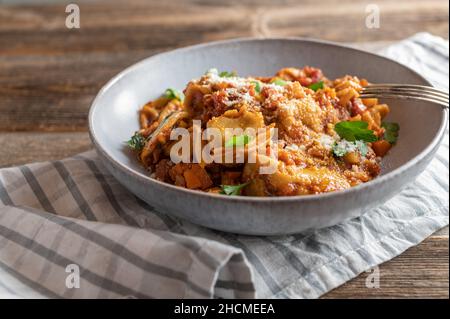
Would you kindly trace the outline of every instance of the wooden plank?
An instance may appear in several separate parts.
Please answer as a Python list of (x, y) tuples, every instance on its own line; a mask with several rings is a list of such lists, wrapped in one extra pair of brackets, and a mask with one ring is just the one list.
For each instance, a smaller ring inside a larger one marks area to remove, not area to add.
[(93, 53), (87, 57), (80, 54), (71, 54), (60, 56), (40, 56), (39, 58), (24, 56), (5, 57), (0, 59), (0, 131), (30, 131), (34, 130), (49, 131), (78, 131), (87, 129), (87, 116), (91, 102), (101, 87), (113, 76), (126, 67), (139, 60), (158, 52), (158, 50), (150, 50), (117, 54)]
[(448, 226), (440, 230), (433, 235), (434, 237), (445, 238), (443, 239), (448, 238), (449, 238), (449, 228)]
[(123, 68), (149, 55), (172, 48), (200, 42), (242, 36), (297, 36), (314, 37), (339, 41), (363, 41), (376, 40), (391, 41), (405, 37), (419, 31), (428, 31), (448, 37), (448, 3), (442, 0), (420, 1), (379, 1), (382, 17), (380, 30), (364, 28), (365, 6), (363, 2), (330, 0), (320, 1), (287, 1), (274, 6), (272, 1), (235, 1), (235, 7), (222, 0), (217, 2), (189, 1), (164, 3), (143, 1), (121, 2), (80, 2), (81, 16), (81, 30), (69, 30), (64, 25), (64, 4), (0, 6), (0, 131), (20, 131), (47, 130), (52, 131), (85, 130), (88, 109), (96, 93), (104, 83)]
[(55, 133), (45, 133), (21, 132), (17, 133), (0, 133), (0, 145), (1, 149), (0, 156), (0, 168), (5, 167), (35, 162), (61, 159), (93, 148), (87, 132)]
[(418, 1), (377, 1), (380, 11), (380, 29), (368, 29), (365, 24), (367, 3), (360, 1), (338, 1), (334, 0), (312, 1), (290, 1), (274, 4), (270, 1), (258, 1), (244, 0), (232, 7), (224, 0), (211, 3), (192, 1), (148, 2), (135, 1), (119, 2), (79, 2), (81, 17), (81, 28), (69, 30), (65, 26), (65, 3), (43, 6), (0, 6), (0, 55), (25, 55), (62, 54), (78, 52), (127, 52), (135, 50), (162, 49), (207, 41), (234, 37), (251, 36), (303, 36), (338, 41), (355, 42), (381, 40), (399, 40), (420, 31), (427, 31), (448, 38), (448, 2), (442, 0)]
[(399, 256), (379, 266), (380, 276), (380, 288), (367, 288), (366, 283), (369, 274), (365, 273), (339, 287), (323, 296), (323, 298), (444, 298), (449, 299), (449, 270), (448, 266), (449, 254), (448, 235), (444, 237), (440, 236), (432, 236), (417, 246), (411, 248)]
[[(267, 26), (268, 34), (281, 36), (288, 35), (323, 38), (335, 41), (350, 41), (354, 42), (371, 41), (399, 40), (407, 37), (421, 30), (427, 30), (432, 33), (448, 38), (448, 25), (444, 25), (448, 18), (448, 6), (446, 13), (445, 6), (442, 2), (417, 2), (413, 1), (405, 2), (377, 2), (380, 9), (380, 29), (370, 29), (365, 26), (366, 15), (365, 10), (368, 3), (361, 1), (357, 3), (342, 2), (331, 10), (326, 10), (326, 2), (319, 12), (312, 8), (306, 8), (300, 6), (271, 11), (267, 18)], [(439, 12), (439, 8), (444, 11)]]
[(113, 5), (108, 1), (103, 2), (84, 2), (80, 4), (81, 29), (67, 29), (65, 25), (65, 4), (60, 4), (44, 6), (24, 6), (0, 7), (0, 14), (3, 18), (0, 22), (0, 41), (1, 55), (60, 54), (79, 52), (107, 52), (111, 53), (126, 52), (137, 50), (161, 49), (218, 39), (243, 36), (249, 36), (251, 32), (251, 20), (247, 19), (247, 10), (239, 10), (229, 7), (213, 7), (200, 5), (190, 2), (159, 2), (155, 1), (146, 3), (130, 2), (117, 2)]

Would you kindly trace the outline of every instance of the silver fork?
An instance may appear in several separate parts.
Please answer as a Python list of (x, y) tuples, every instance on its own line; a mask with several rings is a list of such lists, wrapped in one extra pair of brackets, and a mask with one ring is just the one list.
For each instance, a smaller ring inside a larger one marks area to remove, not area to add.
[(449, 107), (449, 97), (448, 93), (432, 87), (419, 85), (405, 84), (371, 84), (363, 88), (363, 89), (360, 93), (360, 98), (389, 98), (408, 99), (425, 101), (441, 105), (447, 110)]

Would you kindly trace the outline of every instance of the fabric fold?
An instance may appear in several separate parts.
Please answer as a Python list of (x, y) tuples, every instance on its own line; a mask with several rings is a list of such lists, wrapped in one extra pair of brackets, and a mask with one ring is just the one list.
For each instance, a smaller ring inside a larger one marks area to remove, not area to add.
[[(239, 250), (208, 240), (154, 230), (150, 231), (122, 225), (93, 222), (59, 216), (27, 207), (5, 206), (1, 209), (0, 229), (1, 239), (1, 256), (0, 267), (14, 276), (18, 273), (33, 282), (39, 297), (86, 298), (120, 298), (130, 296), (138, 298), (213, 298), (220, 272), (229, 272), (230, 263), (240, 262), (245, 263), (245, 258)], [(251, 274), (247, 265), (247, 273), (240, 272), (239, 277), (233, 276), (222, 280), (222, 285), (234, 291), (233, 297), (254, 297), (254, 288), (251, 282)], [(72, 267), (76, 267), (79, 275), (79, 288), (66, 285)], [(18, 295), (26, 295), (28, 291), (17, 291)], [(3, 286), (9, 287), (8, 282), (2, 282)]]
[[(7, 298), (274, 298), (316, 298), (367, 270), (396, 256), (448, 224), (448, 166), (448, 132), (437, 154), (428, 167), (417, 179), (389, 201), (359, 218), (331, 227), (289, 236), (267, 237), (243, 236), (210, 230), (158, 211), (126, 190), (104, 167), (93, 150), (67, 159), (0, 169), (0, 297)], [(422, 33), (384, 49), (382, 53), (418, 71), (440, 88), (448, 89), (448, 41)]]

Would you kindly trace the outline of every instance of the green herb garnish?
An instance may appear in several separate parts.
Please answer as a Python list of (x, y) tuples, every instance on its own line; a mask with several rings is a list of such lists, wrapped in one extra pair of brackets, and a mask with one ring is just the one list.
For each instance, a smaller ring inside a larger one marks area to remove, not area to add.
[(400, 128), (398, 123), (392, 122), (384, 122), (383, 121), (382, 126), (385, 130), (383, 137), (385, 140), (392, 144), (394, 144), (398, 141), (397, 140), (399, 133), (398, 133)]
[(146, 139), (138, 132), (136, 132), (130, 139), (127, 143), (133, 150), (140, 151), (144, 147)]
[(246, 134), (242, 135), (234, 136), (225, 143), (225, 147), (232, 147), (234, 146), (239, 147), (244, 146), (250, 142), (251, 138), (251, 136), (245, 135)]
[(367, 129), (368, 123), (364, 121), (344, 121), (336, 124), (334, 129), (339, 136), (344, 139), (348, 141), (355, 141), (360, 140), (366, 142), (373, 142), (378, 140), (377, 136), (376, 136), (372, 130)]
[(314, 91), (316, 91), (320, 89), (323, 89), (324, 87), (324, 82), (322, 81), (318, 82), (312, 84), (308, 86), (308, 88)]
[(236, 185), (222, 185), (220, 186), (221, 188), (220, 194), (231, 195), (240, 195), (243, 188), (247, 186), (249, 183), (248, 181), (247, 183)]
[(254, 81), (250, 82), (253, 83), (255, 87), (255, 91), (258, 93), (261, 93), (261, 83), (258, 81)]
[(285, 86), (287, 83), (288, 85), (288, 82), (280, 78), (276, 78), (270, 82), (274, 84), (276, 85), (283, 86)]
[(236, 72), (232, 71), (234, 72), (223, 71), (219, 73), (219, 76), (222, 77), (234, 77), (236, 76)]
[(164, 97), (165, 97), (171, 100), (174, 99), (176, 99), (182, 102), (184, 99), (184, 94), (181, 92), (177, 90), (172, 88), (168, 88), (164, 93)]

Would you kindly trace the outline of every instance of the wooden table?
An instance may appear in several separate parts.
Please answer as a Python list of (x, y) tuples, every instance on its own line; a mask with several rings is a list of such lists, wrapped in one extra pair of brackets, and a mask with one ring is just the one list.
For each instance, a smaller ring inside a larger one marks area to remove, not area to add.
[[(346, 1), (334, 0), (281, 1), (263, 0), (205, 0), (171, 1), (164, 4), (160, 1), (75, 1), (81, 10), (81, 29), (66, 29), (65, 1), (46, 1), (41, 5), (28, 5), (27, 0), (13, 1), (0, 1), (0, 167), (45, 160), (62, 158), (92, 148), (87, 132), (87, 113), (92, 99), (102, 85), (111, 77), (125, 67), (147, 56), (177, 47), (213, 40), (247, 36), (304, 36), (356, 44), (371, 50), (421, 31), (426, 31), (448, 39), (449, 8), (447, 0)], [(380, 289), (365, 288), (366, 273), (327, 294), (324, 298), (432, 297), (449, 298), (448, 227), (380, 267)], [(379, 5), (381, 16), (381, 29), (369, 29), (365, 27), (365, 8), (370, 2)]]

